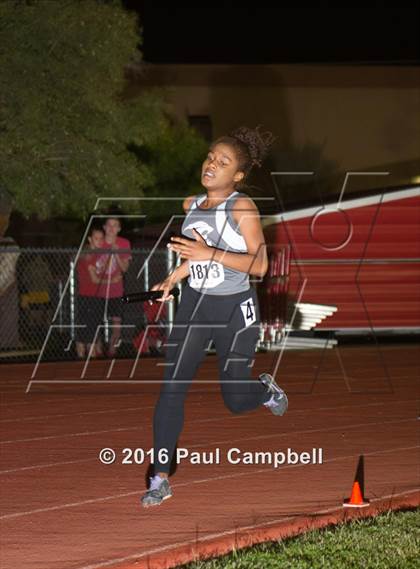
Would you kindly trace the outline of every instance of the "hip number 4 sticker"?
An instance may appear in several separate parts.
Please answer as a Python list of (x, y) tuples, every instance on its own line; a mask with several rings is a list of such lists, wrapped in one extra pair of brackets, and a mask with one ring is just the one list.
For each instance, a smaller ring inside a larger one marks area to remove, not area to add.
[(254, 302), (252, 298), (249, 298), (249, 299), (241, 303), (240, 305), (244, 318), (246, 328), (247, 327), (256, 321), (256, 311)]

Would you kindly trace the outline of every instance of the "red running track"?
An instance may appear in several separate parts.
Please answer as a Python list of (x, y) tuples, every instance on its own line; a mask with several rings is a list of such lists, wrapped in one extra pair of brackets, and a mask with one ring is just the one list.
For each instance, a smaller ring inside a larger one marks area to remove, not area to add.
[[(289, 412), (283, 417), (274, 417), (264, 406), (247, 414), (233, 415), (224, 407), (219, 388), (215, 356), (208, 356), (191, 388), (186, 405), (184, 430), (178, 445), (190, 452), (220, 452), (220, 464), (192, 464), (187, 460), (181, 461), (171, 479), (174, 496), (157, 508), (141, 509), (139, 499), (144, 490), (148, 464), (122, 464), (123, 448), (151, 449), (153, 409), (162, 373), (161, 360), (142, 359), (130, 381), (131, 362), (115, 362), (110, 373), (110, 361), (95, 362), (80, 381), (81, 363), (42, 364), (30, 384), (33, 365), (3, 365), (0, 369), (1, 407), (1, 529), (2, 569), (98, 569), (107, 567), (168, 568), (202, 554), (219, 553), (263, 540), (289, 534), (343, 517), (342, 501), (350, 492), (359, 456), (364, 454), (366, 495), (372, 502), (368, 514), (387, 504), (418, 503), (418, 344), (396, 344), (378, 346), (339, 346), (332, 350), (285, 351), (281, 356), (279, 381), (289, 395)], [(288, 464), (276, 468), (268, 464), (231, 464), (227, 459), (228, 449), (236, 447), (242, 452), (285, 452), (289, 448), (299, 453), (322, 447), (323, 464)], [(253, 375), (274, 369), (280, 353), (257, 354)], [(115, 449), (118, 459), (111, 465), (103, 465), (97, 455), (104, 446)]]

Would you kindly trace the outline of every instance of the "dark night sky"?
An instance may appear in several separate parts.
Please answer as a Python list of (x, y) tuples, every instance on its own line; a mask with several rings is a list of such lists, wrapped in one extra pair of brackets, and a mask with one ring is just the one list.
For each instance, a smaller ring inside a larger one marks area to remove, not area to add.
[(420, 8), (403, 6), (397, 3), (392, 7), (373, 3), (369, 6), (329, 7), (327, 2), (321, 2), (311, 7), (295, 3), (291, 6), (275, 6), (276, 0), (258, 0), (251, 2), (229, 0), (208, 2), (177, 2), (145, 0), (125, 0), (126, 6), (139, 12), (144, 32), (143, 52), (145, 61), (156, 63), (319, 63), (325, 62), (360, 63), (420, 64), (420, 43), (419, 36)]

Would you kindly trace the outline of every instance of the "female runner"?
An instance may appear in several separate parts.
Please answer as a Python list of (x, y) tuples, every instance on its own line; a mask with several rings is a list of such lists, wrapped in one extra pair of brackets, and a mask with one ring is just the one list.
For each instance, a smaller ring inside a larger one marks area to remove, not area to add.
[(183, 428), (185, 399), (189, 388), (199, 366), (205, 356), (209, 341), (213, 340), (217, 354), (222, 395), (225, 404), (232, 413), (244, 413), (265, 404), (276, 415), (282, 415), (287, 411), (288, 401), (286, 395), (269, 374), (261, 374), (258, 381), (250, 377), (259, 333), (260, 318), (257, 294), (249, 282), (249, 274), (264, 277), (268, 266), (266, 249), (258, 210), (252, 199), (236, 189), (245, 179), (254, 165), (260, 166), (273, 139), (272, 133), (262, 133), (258, 129), (240, 128), (218, 139), (212, 144), (202, 167), (201, 182), (207, 193), (186, 198), (183, 205), (186, 214), (182, 227), (183, 237), (172, 237), (168, 246), (186, 260), (163, 281), (154, 285), (151, 290), (164, 290), (160, 302), (172, 299), (169, 292), (178, 282), (189, 275), (166, 347), (164, 380), (155, 409), (153, 422), (154, 438), (154, 473), (148, 490), (140, 500), (144, 507), (158, 505), (173, 495), (168, 478), (172, 458), (178, 438)]

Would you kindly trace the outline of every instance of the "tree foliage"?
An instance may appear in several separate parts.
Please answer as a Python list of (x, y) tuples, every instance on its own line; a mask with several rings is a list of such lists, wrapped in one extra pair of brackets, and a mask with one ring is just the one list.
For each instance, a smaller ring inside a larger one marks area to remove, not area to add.
[[(140, 59), (137, 15), (124, 9), (118, 0), (2, 0), (0, 7), (0, 184), (14, 197), (14, 208), (26, 216), (36, 213), (41, 219), (61, 214), (82, 218), (92, 209), (98, 196), (119, 197), (141, 196), (145, 188), (158, 190), (160, 184), (158, 163), (167, 159), (155, 157), (158, 147), (168, 150), (167, 139), (173, 140), (178, 127), (172, 127), (166, 115), (163, 95), (155, 91), (144, 92), (139, 98), (124, 102), (121, 97), (125, 82), (124, 67)], [(189, 166), (198, 160), (198, 147), (187, 142), (196, 139), (187, 128), (184, 138)], [(141, 150), (154, 157), (154, 165), (141, 158)]]

